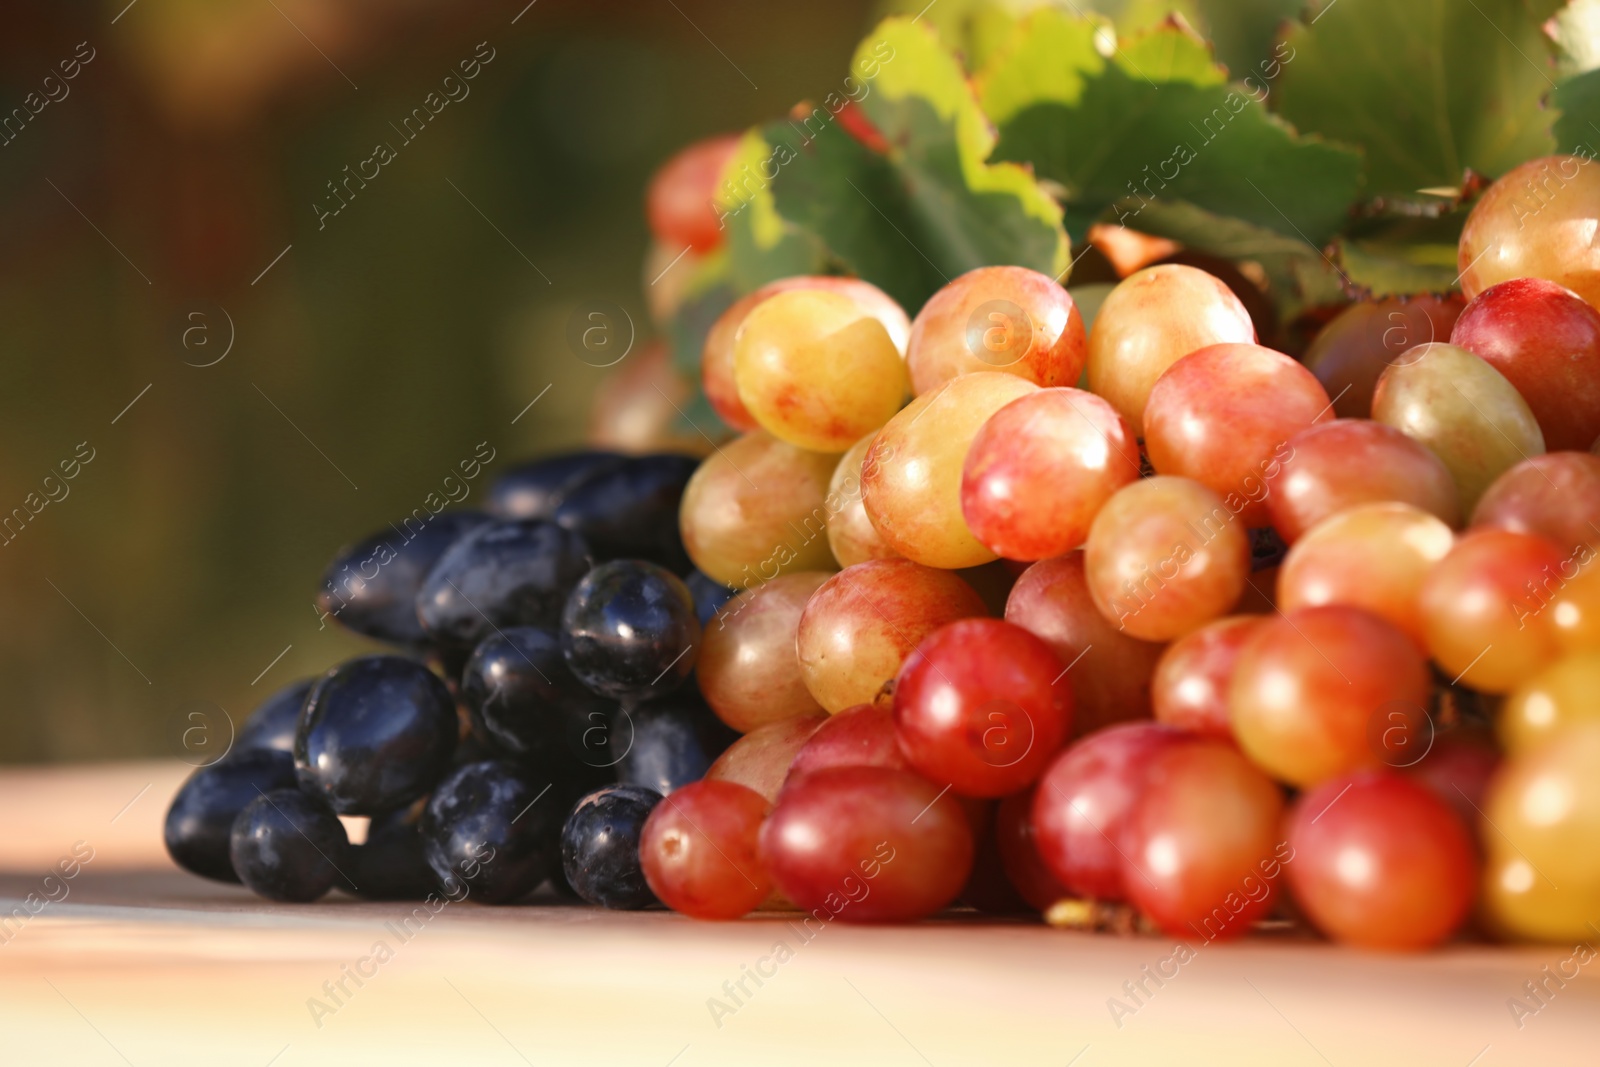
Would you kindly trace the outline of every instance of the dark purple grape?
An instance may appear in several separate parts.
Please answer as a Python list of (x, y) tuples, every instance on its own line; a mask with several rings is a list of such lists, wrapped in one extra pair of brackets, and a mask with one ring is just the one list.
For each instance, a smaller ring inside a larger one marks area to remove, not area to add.
[(692, 674), (701, 634), (693, 598), (681, 579), (658, 565), (638, 560), (618, 560), (597, 566), (572, 590), (562, 615), (561, 646), (568, 667), (577, 678), (594, 691), (618, 700), (641, 699), (671, 691)]
[(164, 829), (165, 846), (177, 865), (199, 876), (234, 884), (240, 880), (233, 868), (229, 854), (232, 824), (244, 807), (264, 793), (297, 786), (294, 762), (289, 753), (268, 749), (255, 749), (233, 753), (219, 762), (196, 770), (177, 792), (168, 811)]
[(639, 848), (644, 822), (663, 796), (653, 790), (633, 785), (614, 785), (598, 790), (579, 799), (566, 819), (561, 836), (562, 869), (566, 883), (587, 903), (618, 910), (639, 909), (658, 902), (645, 879), (641, 865)]
[(725, 586), (696, 569), (689, 572), (684, 580), (694, 600), (697, 618), (702, 628), (706, 627), (722, 605), (735, 596), (738, 591), (730, 587)]
[(416, 608), (424, 632), (434, 644), (467, 653), (498, 628), (522, 625), (555, 629), (568, 594), (590, 567), (588, 547), (582, 537), (551, 523), (534, 519), (487, 522), (460, 539), (442, 556), (417, 593)]
[(236, 753), (256, 749), (271, 749), (291, 753), (301, 709), (316, 679), (306, 678), (291, 683), (270, 694), (255, 710), (240, 729), (235, 739), (232, 751)]
[(461, 697), (471, 716), (474, 733), (498, 751), (543, 773), (555, 774), (578, 763), (583, 752), (574, 737), (594, 722), (603, 722), (614, 705), (591, 691), (574, 677), (565, 663), (556, 633), (533, 627), (509, 627), (487, 638), (476, 648), (463, 673)]
[(335, 885), (354, 890), (354, 885), (341, 870), (348, 864), (349, 843), (343, 826), (333, 811), (320, 801), (296, 789), (283, 789), (260, 794), (239, 813), (231, 828), (230, 855), (234, 870), (247, 888), (268, 899), (289, 902), (310, 902), (319, 898)]
[(488, 510), (499, 519), (552, 519), (566, 488), (602, 470), (615, 467), (625, 460), (620, 454), (597, 450), (582, 450), (544, 457), (511, 468), (494, 481), (488, 492)]
[(693, 686), (688, 686), (664, 698), (619, 709), (612, 718), (607, 740), (615, 756), (619, 782), (641, 786), (666, 796), (681, 787), (703, 778), (710, 765), (740, 736), (716, 717)]
[(301, 788), (327, 802), (340, 814), (377, 814), (400, 808), (426, 794), (448, 769), (460, 729), (455, 704), (442, 681), (419, 662), (402, 657), (379, 655), (353, 659), (328, 672), (308, 696), (295, 739), (294, 758)]
[(421, 899), (439, 888), (438, 880), (427, 861), (420, 826), (422, 811), (419, 805), (372, 817), (363, 844), (351, 846), (346, 870), (357, 887), (356, 894), (373, 900), (410, 900)]
[(358, 634), (408, 648), (419, 647), (427, 639), (416, 613), (416, 597), (429, 573), (448, 548), (467, 533), (489, 521), (489, 516), (477, 511), (445, 511), (434, 515), (422, 510), (420, 516), (411, 516), (341, 550), (324, 574), (317, 600), (318, 609)]
[(426, 859), (443, 887), (455, 898), (463, 885), (469, 898), (488, 904), (511, 903), (528, 895), (557, 870), (562, 811), (549, 794), (550, 784), (537, 782), (509, 762), (492, 760), (462, 766), (437, 786), (426, 807), (422, 828)]
[(552, 517), (561, 525), (582, 535), (599, 560), (630, 558), (650, 560), (680, 575), (692, 567), (681, 539), (678, 515), (684, 488), (701, 461), (688, 455), (662, 453), (626, 459), (615, 466), (595, 468), (582, 479), (563, 488), (561, 502)]

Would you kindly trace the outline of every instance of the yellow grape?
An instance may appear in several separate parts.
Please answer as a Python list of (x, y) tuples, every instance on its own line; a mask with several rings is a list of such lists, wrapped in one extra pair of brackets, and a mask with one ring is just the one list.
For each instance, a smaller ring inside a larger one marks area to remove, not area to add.
[(1591, 562), (1577, 576), (1566, 583), (1556, 594), (1549, 611), (1557, 642), (1564, 651), (1600, 651), (1600, 567)]
[(1550, 942), (1588, 942), (1595, 936), (1590, 924), (1600, 912), (1600, 883), (1553, 885), (1512, 849), (1504, 845), (1490, 829), (1487, 836), (1490, 854), (1484, 872), (1483, 893), (1486, 916), (1489, 926), (1502, 936)]
[(1507, 697), (1499, 713), (1498, 724), (1499, 737), (1508, 754), (1514, 755), (1530, 750), (1572, 724), (1600, 722), (1600, 652), (1568, 656), (1550, 665), (1523, 683)]
[(740, 589), (787, 572), (836, 569), (825, 532), (829, 515), (827, 490), (836, 457), (802, 450), (758, 431), (722, 447), (696, 470), (686, 487), (680, 508), (680, 527), (685, 547), (696, 567), (715, 580)]
[(1102, 302), (1089, 337), (1087, 371), (1088, 389), (1109, 401), (1136, 430), (1144, 425), (1145, 404), (1156, 381), (1167, 368), (1189, 353), (1216, 343), (1255, 343), (1257, 333), (1243, 304), (1225, 284), (1207, 272), (1186, 265), (1168, 264), (1139, 270), (1122, 281)]
[(861, 478), (863, 462), (876, 434), (868, 434), (840, 457), (829, 486), (829, 500), (833, 510), (827, 525), (829, 543), (835, 558), (842, 568), (871, 560), (899, 558), (899, 554), (890, 548), (867, 515), (862, 497)]
[(1559, 887), (1600, 885), (1600, 774), (1600, 721), (1567, 726), (1533, 749), (1510, 757), (1491, 781), (1483, 809), (1494, 837), (1527, 862), (1539, 878)]
[(1020, 377), (997, 372), (963, 374), (911, 402), (876, 435), (863, 463), (862, 490), (866, 512), (888, 546), (902, 555), (924, 565), (948, 569), (972, 567), (997, 558), (970, 532), (961, 510), (961, 486), (964, 460), (974, 438), (990, 416), (1015, 398), (1038, 391), (1038, 387)]
[(1469, 514), (1490, 484), (1517, 463), (1545, 451), (1543, 435), (1529, 407), (1508, 380), (1485, 361), (1462, 348), (1444, 343), (1431, 343), (1411, 348), (1381, 373), (1374, 396), (1373, 419), (1396, 428), (1430, 448), (1442, 460), (1456, 482), (1464, 514)]
[(771, 434), (795, 446), (819, 452), (841, 453), (866, 434), (882, 426), (898, 411), (910, 388), (903, 357), (883, 324), (844, 294), (801, 288), (777, 294), (757, 305), (745, 318), (736, 335), (734, 375), (739, 399), (753, 418)]
[(1543, 278), (1571, 289), (1592, 305), (1600, 306), (1600, 248), (1594, 240), (1600, 224), (1600, 173), (1591, 160), (1565, 154), (1532, 159), (1506, 173), (1485, 191), (1474, 206), (1463, 229), (1458, 248), (1461, 289), (1469, 299), (1499, 282), (1523, 278)]

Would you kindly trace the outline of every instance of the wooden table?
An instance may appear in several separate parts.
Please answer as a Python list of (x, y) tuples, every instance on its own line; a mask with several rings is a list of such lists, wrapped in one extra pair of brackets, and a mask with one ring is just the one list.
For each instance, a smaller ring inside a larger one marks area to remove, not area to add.
[[(164, 808), (189, 768), (163, 762), (0, 772), (0, 899), (7, 914), (31, 892), (56, 897), (24, 922), (13, 918), (0, 949), (0, 1064), (287, 1067), (310, 1065), (741, 1065), (1041, 1065), (1178, 1064), (1494, 1066), (1600, 1064), (1600, 964), (1586, 967), (1519, 1028), (1506, 1003), (1542, 970), (1572, 955), (1570, 948), (1459, 947), (1422, 956), (1380, 956), (1294, 939), (1205, 946), (1178, 973), (1135, 1003), (1123, 988), (1172, 951), (1170, 940), (1062, 933), (1039, 925), (953, 919), (897, 929), (829, 926), (807, 943), (783, 917), (709, 925), (662, 913), (612, 913), (579, 907), (451, 905), (406, 935), (407, 906), (333, 898), (311, 907), (275, 905), (177, 871), (159, 844)], [(95, 855), (72, 879), (45, 884), (44, 877), (82, 841)], [(761, 963), (781, 940), (793, 953), (784, 963)], [(1113, 996), (1135, 1010), (1112, 1017)], [(761, 985), (745, 976), (760, 963)]]

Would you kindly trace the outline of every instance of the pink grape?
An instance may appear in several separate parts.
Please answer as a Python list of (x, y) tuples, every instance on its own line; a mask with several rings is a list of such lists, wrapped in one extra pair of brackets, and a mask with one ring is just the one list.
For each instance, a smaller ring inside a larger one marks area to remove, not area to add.
[(1600, 547), (1600, 457), (1586, 452), (1554, 452), (1521, 461), (1496, 479), (1481, 498), (1472, 515), (1473, 526), (1491, 526), (1541, 536), (1562, 548), (1574, 549), (1582, 543)]
[(728, 781), (704, 780), (686, 785), (658, 804), (645, 822), (640, 841), (640, 859), (646, 881), (659, 899), (673, 910), (701, 919), (734, 919), (756, 908), (771, 893), (771, 881), (759, 859), (759, 829), (772, 807), (767, 800), (751, 789)]
[(738, 148), (740, 135), (730, 134), (705, 139), (689, 145), (663, 164), (652, 177), (647, 194), (647, 214), (652, 232), (664, 243), (703, 252), (716, 248), (723, 241), (723, 232), (713, 200), (725, 169)]
[(887, 543), (868, 517), (862, 495), (862, 476), (863, 462), (876, 434), (868, 434), (841, 456), (830, 481), (828, 498), (831, 514), (827, 522), (828, 543), (835, 558), (842, 568), (871, 560), (902, 558)]
[(776, 802), (795, 756), (827, 718), (823, 713), (786, 718), (753, 730), (737, 740), (715, 760), (706, 773), (705, 780), (733, 782), (750, 788), (771, 802)]
[(822, 572), (800, 572), (783, 575), (744, 591), (726, 603), (704, 629), (696, 670), (698, 684), (712, 710), (729, 726), (743, 733), (785, 718), (814, 714), (822, 710), (808, 690), (795, 648), (795, 638), (806, 603), (831, 576)]
[(1234, 615), (1215, 620), (1173, 642), (1162, 652), (1149, 686), (1156, 721), (1200, 735), (1231, 741), (1233, 737), (1228, 693), (1241, 649), (1267, 620), (1255, 615)]
[(1328, 395), (1333, 397), (1334, 413), (1341, 419), (1369, 419), (1374, 391), (1380, 372), (1406, 350), (1420, 344), (1449, 340), (1451, 331), (1465, 304), (1458, 294), (1441, 297), (1422, 295), (1405, 298), (1357, 301), (1322, 328), (1303, 355), (1303, 363), (1319, 379)]
[(1469, 299), (1500, 282), (1521, 278), (1543, 278), (1573, 290), (1592, 304), (1600, 304), (1600, 255), (1593, 243), (1600, 212), (1600, 176), (1591, 165), (1592, 158), (1569, 155), (1552, 155), (1529, 160), (1506, 172), (1477, 199), (1461, 232), (1457, 262), (1462, 290)]
[(871, 704), (860, 704), (833, 714), (815, 730), (795, 755), (788, 770), (785, 787), (819, 770), (839, 766), (874, 766), (905, 770), (911, 769), (897, 745), (892, 708)]

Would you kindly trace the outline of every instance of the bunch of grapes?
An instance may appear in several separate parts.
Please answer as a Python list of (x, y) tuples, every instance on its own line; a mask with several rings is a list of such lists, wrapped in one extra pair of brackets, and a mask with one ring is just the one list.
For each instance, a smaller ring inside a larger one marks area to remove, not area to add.
[[(1588, 234), (1600, 216), (1600, 181), (1576, 159), (1529, 162), (1485, 191), (1461, 237), (1462, 295), (1355, 304), (1328, 323), (1299, 359), (1268, 347), (1242, 295), (1209, 271), (1174, 261), (1138, 268), (1091, 301), (1023, 267), (985, 266), (953, 279), (912, 316), (863, 279), (788, 277), (737, 300), (709, 330), (700, 362), (706, 399), (736, 433), (705, 456), (572, 452), (502, 476), (486, 513), (444, 512), (402, 546), (387, 532), (344, 552), (325, 578), (323, 605), (336, 620), (405, 653), (358, 659), (268, 701), (227, 756), (185, 785), (168, 820), (168, 847), (184, 867), (283, 899), (313, 899), (334, 886), (369, 896), (464, 891), (487, 903), (519, 901), (543, 884), (609, 908), (666, 907), (705, 920), (785, 908), (849, 922), (913, 921), (956, 904), (1077, 924), (1108, 913), (1185, 938), (1234, 938), (1273, 918), (1300, 919), (1333, 940), (1386, 949), (1430, 947), (1471, 925), (1505, 937), (1583, 938), (1600, 915), (1600, 320)], [(650, 216), (661, 247), (712, 253), (719, 238), (708, 196), (729, 141), (696, 145), (657, 178)], [(1532, 216), (1516, 195), (1529, 172), (1577, 163), (1577, 177)], [(370, 816), (366, 842), (351, 846), (338, 815)], [(393, 548), (373, 578), (356, 563)]]

